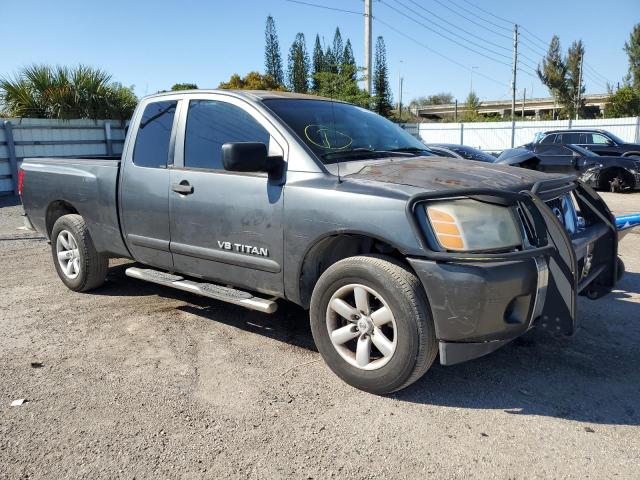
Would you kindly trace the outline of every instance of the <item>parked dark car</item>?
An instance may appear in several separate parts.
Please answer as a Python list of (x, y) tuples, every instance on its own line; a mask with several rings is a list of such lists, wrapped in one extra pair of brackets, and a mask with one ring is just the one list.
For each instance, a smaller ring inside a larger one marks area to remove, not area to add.
[(569, 130), (553, 130), (544, 132), (537, 134), (533, 144), (546, 144), (577, 145), (593, 152), (599, 155), (610, 156), (621, 156), (636, 155), (640, 158), (640, 144), (632, 143), (627, 143), (610, 132), (600, 129), (573, 129)]
[(493, 163), (496, 161), (496, 157), (481, 150), (469, 146), (454, 144), (427, 144), (430, 151), (439, 156), (454, 158), (459, 158), (469, 160), (483, 161), (484, 162)]
[(497, 158), (497, 163), (512, 165), (550, 173), (565, 173), (574, 174), (595, 188), (613, 191), (627, 191), (640, 187), (640, 157), (630, 156), (607, 156), (599, 155), (578, 145), (565, 145), (554, 143), (530, 143), (521, 147), (506, 150)]

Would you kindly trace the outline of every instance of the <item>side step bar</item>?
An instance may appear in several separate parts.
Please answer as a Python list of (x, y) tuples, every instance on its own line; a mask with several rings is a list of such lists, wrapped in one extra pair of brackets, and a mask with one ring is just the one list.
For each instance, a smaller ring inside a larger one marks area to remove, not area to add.
[(206, 297), (233, 304), (265, 313), (274, 313), (277, 309), (277, 303), (272, 300), (256, 297), (247, 292), (210, 283), (203, 283), (187, 280), (180, 276), (156, 270), (131, 267), (126, 269), (125, 274), (130, 277), (189, 292)]

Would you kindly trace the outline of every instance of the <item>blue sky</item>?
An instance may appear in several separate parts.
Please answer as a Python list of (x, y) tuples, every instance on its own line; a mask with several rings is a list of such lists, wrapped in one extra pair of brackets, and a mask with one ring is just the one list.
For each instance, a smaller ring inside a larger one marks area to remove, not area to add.
[[(235, 72), (244, 74), (252, 70), (264, 70), (264, 26), (267, 15), (274, 15), (285, 62), (288, 49), (297, 32), (304, 32), (310, 51), (317, 32), (329, 43), (337, 25), (344, 37), (351, 39), (358, 64), (363, 62), (363, 16), (300, 5), (283, 0), (183, 1), (159, 0), (153, 1), (1, 0), (2, 30), (5, 45), (0, 56), (0, 75), (4, 76), (29, 63), (73, 64), (82, 63), (98, 66), (110, 72), (115, 80), (134, 87), (139, 96), (150, 94), (179, 82), (195, 82), (202, 88), (212, 88)], [(387, 47), (391, 83), (395, 93), (399, 69), (404, 77), (404, 99), (446, 91), (463, 100), (469, 91), (472, 71), (474, 89), (482, 99), (509, 98), (510, 68), (481, 56), (488, 55), (510, 64), (510, 23), (476, 9), (475, 5), (508, 21), (514, 21), (526, 27), (521, 50), (535, 66), (553, 33), (559, 34), (564, 50), (573, 40), (582, 39), (586, 47), (586, 83), (588, 92), (604, 92), (605, 79), (616, 83), (627, 73), (627, 58), (622, 48), (635, 22), (640, 22), (640, 3), (636, 0), (615, 0), (605, 4), (600, 0), (537, 0), (528, 2), (507, 0), (375, 0), (373, 34), (384, 36)], [(519, 72), (518, 97), (526, 86), (528, 97), (547, 96), (547, 89), (535, 78)], [(305, 0), (331, 7), (357, 11), (363, 10), (363, 0)], [(467, 47), (459, 46), (416, 23), (411, 18), (457, 40)], [(464, 66), (454, 64), (427, 50), (424, 45)], [(435, 22), (450, 31), (446, 32), (427, 20)], [(488, 50), (507, 55), (501, 58)]]

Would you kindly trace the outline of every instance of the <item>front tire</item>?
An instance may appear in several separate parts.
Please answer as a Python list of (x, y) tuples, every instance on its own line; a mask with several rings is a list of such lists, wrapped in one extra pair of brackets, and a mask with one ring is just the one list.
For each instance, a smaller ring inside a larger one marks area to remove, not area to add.
[(51, 245), (54, 264), (59, 277), (66, 286), (73, 291), (82, 292), (97, 288), (104, 283), (108, 268), (108, 258), (99, 254), (96, 250), (85, 222), (82, 216), (75, 214), (70, 214), (60, 217), (54, 224), (51, 235)]
[(322, 274), (313, 291), (310, 311), (311, 327), (315, 344), (329, 368), (347, 383), (359, 389), (376, 394), (385, 394), (402, 389), (419, 379), (431, 366), (438, 352), (434, 329), (426, 297), (416, 276), (404, 266), (387, 257), (377, 256), (359, 256), (348, 258), (335, 263)]

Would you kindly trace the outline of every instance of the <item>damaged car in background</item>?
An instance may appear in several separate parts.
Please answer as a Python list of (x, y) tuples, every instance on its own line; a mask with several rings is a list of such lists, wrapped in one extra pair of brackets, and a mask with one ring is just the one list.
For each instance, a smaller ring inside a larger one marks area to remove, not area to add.
[(622, 156), (604, 155), (599, 155), (579, 145), (535, 142), (524, 145), (520, 147), (503, 151), (495, 162), (550, 173), (560, 173), (577, 175), (584, 182), (597, 189), (615, 192), (631, 191), (640, 188), (640, 157), (632, 154)]

